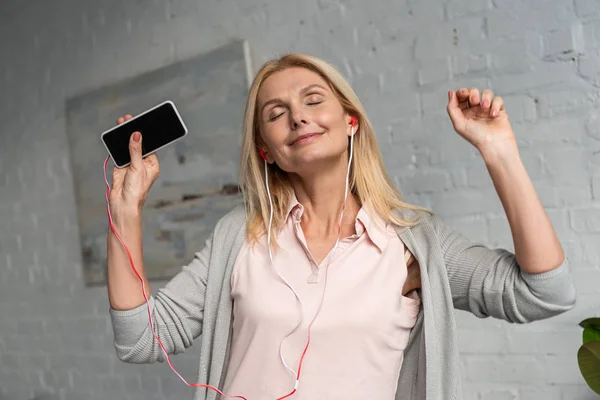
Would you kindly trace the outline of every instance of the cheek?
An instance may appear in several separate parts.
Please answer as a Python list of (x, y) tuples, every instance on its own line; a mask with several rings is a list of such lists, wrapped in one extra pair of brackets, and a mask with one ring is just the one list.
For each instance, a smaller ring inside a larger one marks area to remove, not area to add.
[(343, 117), (332, 113), (322, 116), (319, 124), (327, 130), (330, 136), (336, 141), (343, 141), (347, 137), (346, 126), (344, 123)]
[(323, 107), (323, 108), (315, 110), (315, 116), (316, 118), (324, 123), (328, 123), (331, 124), (335, 122), (339, 117), (335, 111), (330, 107)]
[(263, 141), (269, 148), (273, 149), (279, 146), (282, 142), (286, 136), (284, 129), (279, 123), (270, 123), (261, 127), (261, 137)]
[(318, 124), (327, 129), (333, 131), (343, 131), (344, 126), (344, 114), (342, 110), (338, 107), (324, 107), (319, 110), (315, 110), (314, 119)]

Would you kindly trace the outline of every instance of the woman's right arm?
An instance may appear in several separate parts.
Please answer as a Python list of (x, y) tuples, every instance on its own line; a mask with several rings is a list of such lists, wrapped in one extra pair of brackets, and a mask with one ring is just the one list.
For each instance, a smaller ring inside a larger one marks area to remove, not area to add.
[[(194, 339), (200, 335), (204, 313), (204, 304), (210, 252), (213, 240), (209, 239), (201, 252), (196, 253), (194, 259), (187, 265), (163, 288), (159, 289), (155, 295), (149, 297), (150, 312), (152, 316), (155, 333), (164, 345), (168, 354), (180, 353), (192, 345)], [(152, 334), (149, 323), (148, 306), (143, 298), (139, 280), (136, 276), (137, 283), (129, 287), (131, 296), (126, 301), (131, 301), (138, 296), (142, 298), (142, 304), (134, 308), (128, 309), (117, 309), (111, 307), (110, 312), (114, 335), (114, 343), (117, 356), (122, 361), (133, 363), (150, 363), (166, 359), (158, 342)], [(125, 268), (132, 269), (128, 264)], [(119, 271), (116, 275), (125, 271)]]
[[(108, 199), (112, 226), (109, 227), (107, 241), (107, 282), (109, 299), (111, 307), (116, 310), (128, 310), (136, 307), (145, 302), (142, 290), (138, 288), (140, 282), (131, 265), (128, 254), (123, 245), (128, 249), (138, 274), (143, 278), (147, 295), (150, 295), (150, 288), (144, 273), (142, 241), (142, 208), (152, 185), (158, 178), (160, 174), (158, 159), (155, 153), (142, 158), (142, 137), (140, 132), (132, 132), (129, 141), (130, 164), (122, 168), (113, 168), (112, 181)], [(132, 115), (128, 115), (117, 119), (117, 125), (131, 119)]]
[[(109, 203), (113, 226), (128, 250), (136, 270), (144, 283), (148, 304), (144, 297), (140, 280), (133, 270), (128, 254), (114, 231), (109, 227), (107, 242), (107, 284), (111, 318), (113, 327), (115, 348), (119, 359), (134, 363), (148, 363), (165, 359), (159, 344), (155, 339), (150, 328), (148, 306), (153, 320), (154, 331), (165, 347), (168, 354), (178, 353), (189, 347), (201, 331), (204, 306), (204, 297), (208, 260), (211, 244), (210, 239), (202, 252), (196, 254), (193, 261), (188, 265), (153, 297), (144, 271), (142, 225), (141, 211), (149, 190), (159, 175), (158, 159), (154, 153), (142, 159), (141, 135), (134, 133), (130, 139), (129, 147), (131, 159), (130, 165), (124, 168), (114, 168)], [(116, 120), (119, 124), (131, 118), (130, 114)]]

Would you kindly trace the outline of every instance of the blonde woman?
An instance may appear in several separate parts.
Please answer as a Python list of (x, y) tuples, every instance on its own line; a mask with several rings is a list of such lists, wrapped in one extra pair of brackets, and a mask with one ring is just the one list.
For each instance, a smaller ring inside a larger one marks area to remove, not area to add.
[(448, 92), (448, 114), (456, 132), (479, 150), (508, 217), (516, 253), (472, 243), (429, 211), (404, 202), (386, 174), (373, 129), (357, 96), (336, 69), (318, 58), (299, 54), (291, 54), (266, 63), (257, 74), (249, 92), (243, 133), (240, 170), (245, 203), (221, 219), (203, 249), (163, 288), (152, 294), (143, 272), (141, 213), (146, 195), (160, 172), (155, 154), (142, 159), (140, 133), (134, 133), (130, 140), (131, 166), (114, 172), (109, 203), (115, 225), (145, 286), (148, 304), (121, 242), (112, 231), (108, 238), (108, 288), (117, 357), (132, 364), (165, 361), (167, 354), (180, 353), (199, 338), (200, 357), (195, 400), (222, 398), (269, 399), (462, 399), (457, 332), (453, 308), (469, 311), (479, 317), (493, 317), (520, 324), (555, 316), (572, 308), (576, 300), (569, 264), (519, 156), (515, 138), (502, 99), (487, 90), (463, 89)]

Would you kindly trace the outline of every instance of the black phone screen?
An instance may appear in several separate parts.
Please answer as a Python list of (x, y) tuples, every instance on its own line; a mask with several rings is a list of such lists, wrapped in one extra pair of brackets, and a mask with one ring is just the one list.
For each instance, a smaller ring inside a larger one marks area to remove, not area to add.
[(171, 102), (167, 102), (147, 112), (103, 134), (101, 138), (103, 140), (117, 167), (121, 167), (130, 163), (129, 144), (130, 137), (134, 132), (139, 131), (143, 135), (142, 144), (142, 153), (144, 156), (153, 152), (182, 137), (187, 133), (186, 128), (179, 117)]

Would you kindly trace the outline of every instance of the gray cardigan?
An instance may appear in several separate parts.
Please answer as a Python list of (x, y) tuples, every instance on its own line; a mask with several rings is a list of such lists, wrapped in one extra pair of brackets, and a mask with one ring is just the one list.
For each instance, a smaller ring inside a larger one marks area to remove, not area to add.
[[(559, 268), (540, 274), (529, 274), (521, 271), (513, 253), (503, 249), (490, 249), (470, 241), (456, 231), (443, 224), (438, 217), (423, 213), (421, 222), (415, 228), (397, 228), (398, 234), (419, 263), (421, 270), (421, 290), (422, 306), (415, 326), (411, 332), (399, 378), (396, 399), (459, 400), (463, 399), (460, 371), (457, 330), (454, 317), (454, 308), (468, 311), (481, 318), (492, 317), (515, 323), (524, 323), (551, 317), (573, 308), (576, 301), (576, 294), (567, 258)], [(157, 334), (170, 354), (183, 352), (199, 336), (200, 353), (198, 382), (221, 388), (228, 365), (232, 325), (232, 299), (230, 295), (230, 275), (246, 234), (245, 212), (240, 205), (219, 221), (206, 245), (187, 266), (149, 300)], [(146, 303), (134, 309), (125, 311), (110, 310), (114, 334), (114, 343), (119, 360), (132, 363), (149, 363), (166, 359), (150, 332)], [(213, 400), (217, 398), (217, 392), (198, 387), (193, 400)]]

